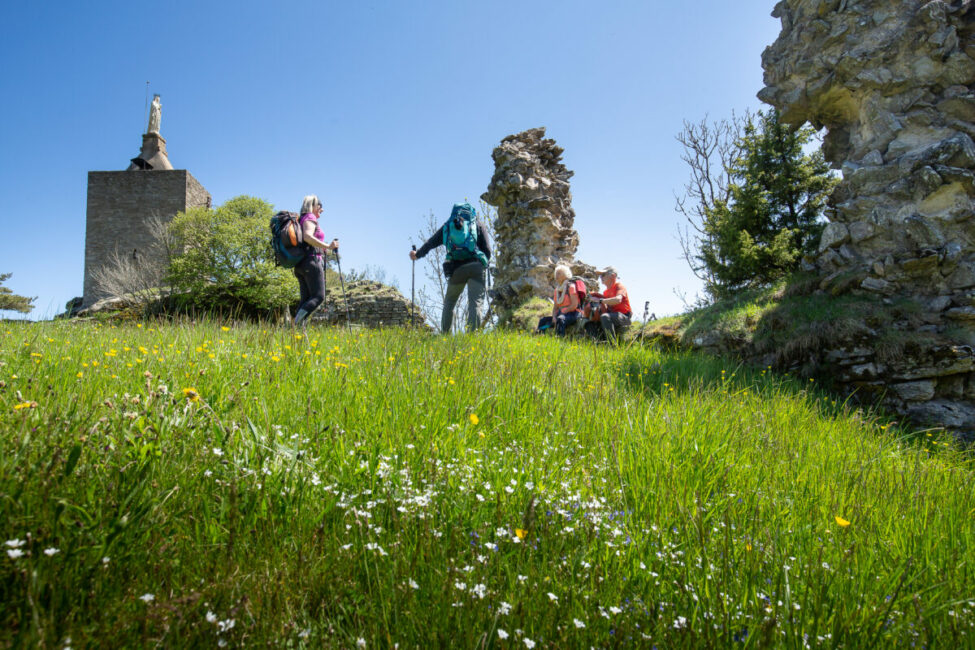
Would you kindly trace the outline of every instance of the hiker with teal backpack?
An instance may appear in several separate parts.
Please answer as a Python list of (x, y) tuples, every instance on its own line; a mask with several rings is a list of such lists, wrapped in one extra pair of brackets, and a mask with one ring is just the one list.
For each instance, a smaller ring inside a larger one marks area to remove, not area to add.
[(446, 334), (451, 331), (454, 307), (464, 288), (468, 288), (468, 303), (467, 330), (473, 332), (480, 326), (480, 315), (484, 308), (486, 272), (491, 253), (491, 243), (486, 229), (478, 222), (475, 209), (468, 203), (454, 204), (450, 217), (440, 230), (435, 232), (419, 250), (410, 250), (410, 259), (414, 261), (423, 257), (436, 247), (445, 246), (446, 254), (443, 270), (448, 281), (444, 302), (441, 323), (441, 331)]

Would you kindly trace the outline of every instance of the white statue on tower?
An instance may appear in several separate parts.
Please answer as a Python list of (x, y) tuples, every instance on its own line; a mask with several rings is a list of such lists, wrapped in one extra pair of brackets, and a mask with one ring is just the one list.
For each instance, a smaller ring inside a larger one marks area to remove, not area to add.
[(147, 133), (160, 134), (161, 115), (161, 103), (159, 94), (155, 94), (151, 106)]

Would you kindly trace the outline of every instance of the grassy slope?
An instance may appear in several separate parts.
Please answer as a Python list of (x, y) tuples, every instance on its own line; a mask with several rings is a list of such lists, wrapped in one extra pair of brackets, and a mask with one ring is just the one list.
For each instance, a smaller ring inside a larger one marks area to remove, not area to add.
[(810, 353), (822, 350), (830, 345), (866, 344), (877, 349), (881, 361), (895, 361), (913, 349), (966, 342), (957, 338), (917, 331), (924, 322), (925, 307), (909, 299), (884, 299), (878, 296), (845, 294), (837, 297), (816, 290), (815, 278), (800, 275), (767, 288), (744, 291), (739, 295), (681, 315), (648, 323), (644, 336), (690, 345), (700, 338), (715, 334), (729, 353), (741, 352), (746, 344), (748, 354), (759, 355), (772, 354), (780, 368), (805, 361)]
[(689, 355), (499, 334), (439, 339), (401, 331), (348, 333), (316, 329), (298, 340), (288, 330), (219, 324), (112, 326), (58, 324), (6, 324), (0, 335), (0, 541), (9, 540), (0, 559), (0, 644), (102, 646), (195, 646), (215, 643), (327, 646), (420, 646), (578, 647), (652, 642), (663, 647), (709, 647), (738, 641), (746, 647), (914, 642), (968, 645), (975, 614), (972, 461), (940, 440), (904, 441), (892, 429), (816, 395), (810, 387)]

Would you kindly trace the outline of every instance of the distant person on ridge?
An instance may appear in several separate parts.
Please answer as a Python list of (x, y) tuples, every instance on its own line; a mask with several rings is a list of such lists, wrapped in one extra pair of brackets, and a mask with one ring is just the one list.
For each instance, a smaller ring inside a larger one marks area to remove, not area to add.
[(607, 310), (600, 315), (600, 324), (607, 340), (613, 343), (617, 342), (617, 336), (630, 326), (632, 313), (626, 288), (619, 282), (617, 270), (612, 265), (596, 272), (600, 275), (600, 280), (606, 288), (601, 295), (601, 303)]
[(317, 196), (308, 194), (303, 200), (299, 222), (301, 226), (304, 243), (311, 249), (294, 268), (294, 273), (299, 282), (300, 292), (300, 300), (299, 307), (294, 319), (294, 326), (300, 325), (321, 305), (325, 297), (325, 263), (323, 257), (329, 251), (338, 249), (339, 245), (338, 239), (333, 239), (331, 243), (325, 243), (324, 234), (318, 224), (323, 208)]
[(486, 271), (491, 254), (491, 246), (488, 233), (476, 218), (476, 210), (468, 203), (454, 204), (450, 217), (440, 230), (435, 232), (418, 250), (410, 251), (410, 259), (414, 261), (423, 257), (432, 250), (442, 245), (446, 247), (446, 257), (442, 270), (448, 280), (441, 321), (441, 330), (444, 334), (451, 332), (454, 307), (465, 286), (468, 288), (468, 303), (467, 330), (473, 333), (480, 325), (480, 315), (484, 307)]

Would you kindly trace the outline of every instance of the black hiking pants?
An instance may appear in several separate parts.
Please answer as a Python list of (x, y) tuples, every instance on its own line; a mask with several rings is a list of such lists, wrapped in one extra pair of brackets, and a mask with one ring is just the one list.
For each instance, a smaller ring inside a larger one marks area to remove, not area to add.
[(321, 256), (308, 254), (294, 269), (294, 273), (299, 282), (300, 296), (299, 311), (304, 309), (309, 315), (317, 309), (325, 299), (325, 289), (324, 262)]

